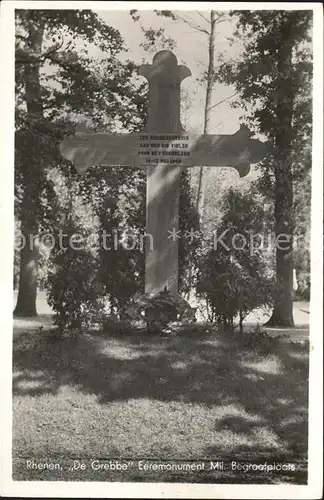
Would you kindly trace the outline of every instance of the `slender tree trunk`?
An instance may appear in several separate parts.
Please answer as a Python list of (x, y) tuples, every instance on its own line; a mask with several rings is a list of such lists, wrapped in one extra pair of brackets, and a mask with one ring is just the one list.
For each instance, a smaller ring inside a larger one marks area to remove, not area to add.
[(239, 328), (240, 334), (243, 334), (243, 318), (244, 320), (242, 311), (240, 308), (239, 313)]
[(25, 192), (22, 204), (22, 224), (21, 230), (23, 235), (22, 242), (22, 247), (20, 251), (20, 264), (18, 297), (16, 307), (13, 314), (18, 317), (31, 317), (37, 315), (36, 305), (37, 285), (38, 244), (37, 237), (38, 231), (36, 221), (34, 217), (23, 215), (31, 212), (26, 208), (30, 206), (30, 202), (28, 192)]
[(276, 145), (278, 153), (276, 158), (275, 175), (275, 218), (276, 248), (276, 274), (278, 289), (278, 295), (275, 302), (273, 313), (267, 324), (273, 326), (294, 326), (293, 313), (293, 215), (293, 192), (291, 151), (292, 147), (292, 124), (294, 97), (294, 91), (290, 75), (292, 64), (292, 52), (293, 48), (290, 33), (290, 24), (288, 23), (282, 28), (282, 39), (279, 51), (279, 61), (278, 68), (281, 80), (278, 90), (277, 120), (280, 125), (276, 134)]
[[(209, 57), (207, 75), (207, 82), (205, 102), (204, 117), (204, 129), (203, 133), (206, 134), (209, 132), (209, 127), (211, 115), (211, 105), (212, 93), (214, 81), (215, 43), (216, 12), (212, 10), (210, 14), (210, 24), (209, 47)], [(196, 206), (197, 210), (200, 215), (201, 220), (203, 219), (204, 205), (204, 195), (205, 191), (204, 180), (204, 167), (200, 167), (199, 172), (199, 180), (198, 185)]]
[(18, 299), (13, 315), (21, 317), (28, 317), (37, 315), (36, 307), (37, 283), (38, 246), (37, 237), (38, 232), (37, 209), (39, 199), (39, 178), (41, 174), (37, 156), (37, 145), (38, 139), (33, 131), (33, 125), (43, 119), (43, 111), (40, 80), (40, 63), (36, 58), (41, 54), (44, 26), (40, 20), (36, 22), (30, 22), (26, 48), (34, 57), (34, 61), (25, 64), (25, 94), (30, 140), (26, 146), (26, 153), (24, 163), (22, 167), (24, 191), (21, 213), (21, 227), (24, 244), (20, 254), (20, 273)]
[[(203, 133), (208, 134), (211, 112), (211, 103), (213, 86), (214, 72), (215, 48), (215, 31), (217, 15), (215, 11), (211, 10), (210, 17), (209, 51), (209, 55), (207, 75), (207, 82), (204, 113), (204, 128)], [(200, 166), (199, 171), (198, 184), (196, 202), (196, 209), (198, 213), (200, 222), (203, 223), (205, 189), (204, 176), (204, 167)], [(190, 301), (191, 297), (191, 289), (190, 289), (187, 296), (187, 300)], [(189, 275), (189, 282), (191, 281), (192, 271), (190, 268)]]

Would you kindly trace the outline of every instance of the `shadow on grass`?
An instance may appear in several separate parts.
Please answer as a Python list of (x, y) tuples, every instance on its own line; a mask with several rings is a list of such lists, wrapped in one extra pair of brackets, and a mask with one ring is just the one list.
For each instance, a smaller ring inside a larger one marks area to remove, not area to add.
[[(19, 335), (14, 342), (14, 370), (13, 391), (15, 395), (35, 396), (48, 393), (55, 395), (63, 384), (76, 387), (85, 394), (95, 394), (101, 404), (142, 398), (161, 401), (175, 401), (190, 404), (196, 403), (220, 408), (219, 418), (215, 422), (215, 430), (223, 432), (225, 442), (227, 433), (238, 438), (235, 449), (228, 450), (232, 461), (234, 457), (255, 458), (255, 454), (269, 462), (283, 460), (304, 461), (307, 454), (308, 361), (308, 344), (294, 343), (284, 343), (277, 339), (262, 338), (255, 336), (212, 332), (208, 334), (198, 333), (198, 327), (183, 335), (164, 337), (139, 333), (132, 335), (108, 337), (96, 331), (84, 334), (74, 341), (70, 339), (55, 340), (50, 332), (36, 332), (32, 335)], [(206, 457), (218, 456), (218, 449), (212, 445), (205, 450)], [(272, 452), (277, 449), (275, 458)]]

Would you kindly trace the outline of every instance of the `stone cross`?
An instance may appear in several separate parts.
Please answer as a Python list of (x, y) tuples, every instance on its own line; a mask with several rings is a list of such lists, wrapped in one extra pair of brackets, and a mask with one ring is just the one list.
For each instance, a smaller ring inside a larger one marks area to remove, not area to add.
[(234, 135), (198, 135), (188, 134), (183, 128), (180, 121), (180, 83), (192, 73), (186, 66), (178, 66), (176, 57), (171, 51), (160, 51), (154, 56), (152, 65), (146, 64), (139, 67), (138, 73), (149, 81), (148, 106), (148, 121), (142, 132), (130, 134), (78, 133), (65, 139), (61, 145), (61, 153), (67, 159), (73, 162), (80, 173), (84, 172), (90, 165), (115, 166), (119, 165), (145, 168), (147, 173), (146, 224), (146, 233), (151, 236), (146, 238), (145, 275), (145, 293), (154, 294), (166, 288), (174, 294), (178, 292), (178, 239), (179, 215), (179, 187), (181, 173), (185, 168), (195, 166), (226, 166), (235, 168), (241, 177), (249, 173), (251, 163), (259, 162), (264, 155), (264, 143), (250, 138), (251, 134), (246, 126), (242, 126)]

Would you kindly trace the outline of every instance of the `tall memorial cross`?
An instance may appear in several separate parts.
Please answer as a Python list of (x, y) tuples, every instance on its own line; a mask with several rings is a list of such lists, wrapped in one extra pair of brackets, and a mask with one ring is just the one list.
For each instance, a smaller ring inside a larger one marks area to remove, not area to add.
[(241, 177), (249, 174), (250, 164), (260, 161), (264, 155), (264, 143), (250, 138), (251, 134), (247, 127), (241, 126), (238, 132), (232, 135), (195, 135), (187, 133), (183, 128), (180, 121), (180, 86), (182, 81), (192, 73), (186, 66), (178, 66), (176, 56), (170, 51), (160, 51), (154, 56), (152, 65), (148, 64), (139, 66), (138, 73), (146, 78), (149, 83), (147, 124), (141, 133), (115, 134), (82, 132), (66, 138), (61, 145), (61, 152), (64, 157), (74, 163), (79, 173), (84, 173), (89, 166), (132, 166), (145, 168), (147, 173), (146, 204), (146, 233), (151, 236), (146, 240), (145, 259), (145, 293), (154, 294), (166, 289), (176, 294), (178, 290), (178, 238), (176, 237), (179, 225), (179, 203), (180, 175), (185, 168), (195, 166), (226, 166), (235, 168)]

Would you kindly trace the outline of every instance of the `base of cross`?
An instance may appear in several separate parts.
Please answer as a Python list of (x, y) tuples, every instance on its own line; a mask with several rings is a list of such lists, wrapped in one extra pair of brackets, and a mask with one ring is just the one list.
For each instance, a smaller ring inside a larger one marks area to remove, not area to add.
[(165, 288), (164, 290), (155, 294), (140, 294), (136, 295), (130, 304), (123, 310), (124, 317), (134, 321), (145, 321), (148, 332), (161, 332), (175, 323), (196, 323), (196, 308), (192, 308), (188, 302), (179, 295), (172, 293)]

